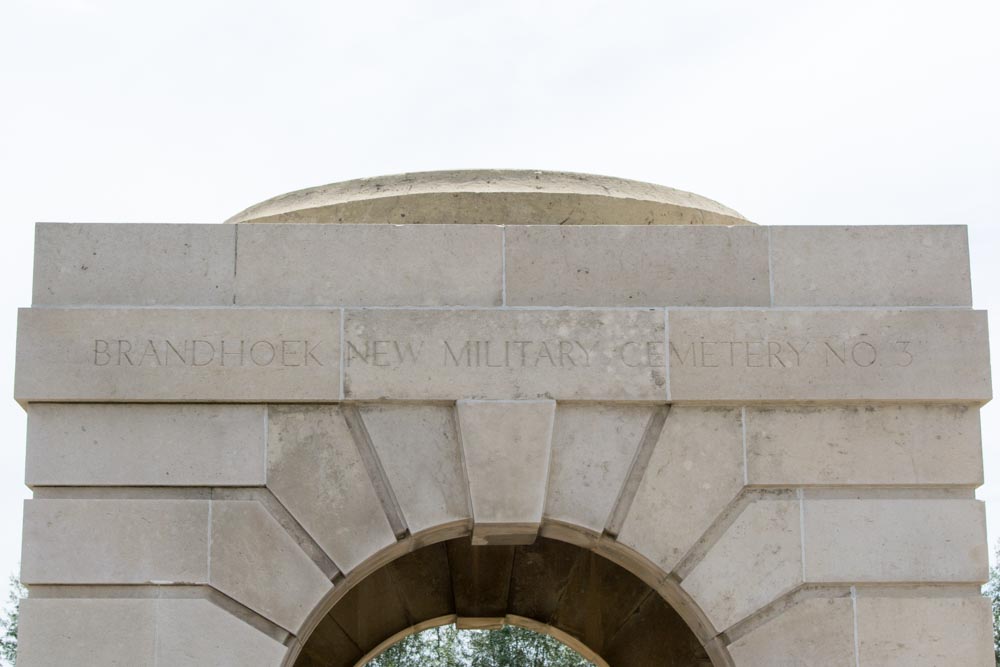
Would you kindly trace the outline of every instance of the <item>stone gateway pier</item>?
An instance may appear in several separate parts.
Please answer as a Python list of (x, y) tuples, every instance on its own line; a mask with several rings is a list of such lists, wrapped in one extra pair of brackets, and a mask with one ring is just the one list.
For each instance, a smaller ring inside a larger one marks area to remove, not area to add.
[(517, 625), (553, 635), (598, 665), (618, 667), (993, 666), (990, 603), (978, 593), (989, 571), (984, 509), (973, 493), (983, 481), (979, 409), (991, 396), (986, 314), (972, 309), (967, 234), (964, 226), (758, 226), (712, 200), (665, 187), (605, 177), (526, 170), (419, 173), (360, 180), (292, 192), (251, 207), (222, 224), (38, 224), (36, 234), (32, 306), (19, 314), (15, 392), (29, 419), (21, 578), (31, 593), (22, 604), (19, 667), (355, 667), (411, 633), (450, 622), (467, 629)]

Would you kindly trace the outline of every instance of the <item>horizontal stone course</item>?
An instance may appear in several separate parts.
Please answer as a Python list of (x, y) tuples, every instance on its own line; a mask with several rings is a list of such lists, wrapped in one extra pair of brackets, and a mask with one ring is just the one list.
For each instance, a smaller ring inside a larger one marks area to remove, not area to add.
[(925, 499), (825, 498), (806, 495), (803, 508), (805, 576), (807, 582), (885, 583), (900, 582), (985, 582), (988, 575), (988, 559), (984, 505), (981, 501), (960, 499)]
[(29, 597), (20, 603), (17, 664), (23, 667), (52, 667), (58, 665), (76, 665), (120, 667), (155, 667), (156, 637), (156, 613), (154, 600), (134, 599), (39, 599)]
[(966, 226), (950, 226), (863, 226), (841, 227), (828, 226), (770, 227), (774, 306), (972, 306), (967, 230)]
[(669, 310), (670, 398), (676, 401), (833, 401), (842, 400), (986, 402), (991, 396), (987, 320), (985, 311), (953, 310), (824, 310), (806, 311), (720, 310)]
[(946, 485), (979, 486), (983, 481), (979, 409), (963, 405), (869, 405), (865, 406), (837, 406), (749, 407), (746, 412), (748, 482), (753, 485)]
[(15, 395), (22, 403), (40, 401), (334, 402), (344, 398), (354, 400), (552, 399), (661, 402), (667, 400), (667, 360), (671, 401), (716, 403), (869, 401), (983, 403), (991, 397), (986, 317), (983, 311), (949, 309), (873, 310), (680, 309), (667, 311), (670, 344), (666, 341), (663, 309), (345, 309), (249, 308), (155, 309), (45, 309), (21, 310)]
[(990, 601), (983, 596), (914, 598), (901, 596), (883, 597), (875, 590), (870, 593), (859, 590), (857, 602), (858, 663), (863, 667), (882, 665), (905, 665), (909, 667), (934, 667), (948, 665), (968, 667), (994, 667), (993, 644)]
[(55, 665), (94, 665), (124, 667), (162, 666), (181, 667), (270, 667), (279, 664), (285, 652), (284, 646), (204, 599), (127, 599), (105, 598), (90, 599), (28, 598), (21, 603), (23, 629), (19, 634), (18, 664), (30, 667), (47, 667)]
[(236, 303), (242, 305), (317, 306), (337, 305), (426, 306), (496, 306), (502, 303), (502, 228), (495, 226), (473, 225), (380, 225), (251, 224), (238, 226), (238, 250), (236, 264)]
[(752, 226), (596, 226), (514, 225), (506, 228), (506, 283), (508, 304), (532, 306), (770, 306), (767, 228)]
[(853, 602), (849, 596), (808, 598), (800, 601), (729, 645), (729, 650), (736, 667), (761, 667), (765, 665), (809, 666), (813, 665), (850, 666), (855, 664), (854, 623)]
[(26, 482), (29, 486), (82, 486), (105, 485), (131, 486), (259, 486), (265, 483), (265, 407), (249, 405), (185, 405), (65, 404), (35, 403), (28, 407)]
[(377, 399), (385, 397), (415, 400), (470, 398), (489, 399), (662, 400), (666, 397), (663, 311), (651, 310), (608, 311), (594, 310), (464, 310), (458, 311), (346, 310), (344, 348), (344, 395), (350, 399)]
[(208, 534), (209, 502), (200, 500), (147, 500), (36, 499), (25, 501), (21, 579), (24, 584), (95, 584), (204, 583), (208, 581)]
[(21, 401), (235, 401), (337, 401), (340, 393), (340, 312), (324, 310), (206, 308), (202, 309), (22, 309), (19, 314), (15, 397)]
[(33, 304), (38, 305), (128, 305), (143, 306), (166, 305), (214, 306), (232, 305), (234, 296), (235, 228), (214, 224), (75, 224), (41, 223), (36, 226), (33, 289)]

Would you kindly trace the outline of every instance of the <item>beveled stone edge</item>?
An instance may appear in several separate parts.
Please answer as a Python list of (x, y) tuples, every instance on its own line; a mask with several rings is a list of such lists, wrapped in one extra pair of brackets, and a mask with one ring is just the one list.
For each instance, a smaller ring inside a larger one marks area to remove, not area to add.
[(640, 204), (697, 211), (719, 220), (723, 224), (752, 224), (736, 211), (704, 196), (656, 184), (602, 175), (558, 171), (485, 169), (481, 170), (452, 170), (405, 173), (356, 179), (305, 188), (276, 196), (253, 205), (230, 217), (225, 223), (255, 223), (280, 222), (305, 211), (331, 211), (352, 204), (395, 198), (414, 201), (424, 198), (440, 198), (447, 202), (460, 195), (475, 195), (480, 202), (487, 203), (491, 197), (503, 196), (514, 197), (539, 196), (553, 198), (569, 196), (582, 197), (596, 197), (623, 205)]

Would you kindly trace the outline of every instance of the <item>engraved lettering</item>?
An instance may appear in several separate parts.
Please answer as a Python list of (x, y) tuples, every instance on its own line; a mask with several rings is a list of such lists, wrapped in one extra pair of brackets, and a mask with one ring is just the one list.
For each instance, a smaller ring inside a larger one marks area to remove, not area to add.
[(556, 363), (552, 356), (547, 344), (543, 341), (539, 343), (539, 349), (536, 356), (534, 366), (537, 368), (543, 357), (548, 359), (551, 366), (555, 367)]
[(768, 341), (768, 367), (775, 367), (775, 360), (779, 366), (783, 368), (788, 366), (781, 358), (780, 353), (782, 349), (782, 343), (775, 341)]
[(388, 350), (386, 349), (391, 341), (385, 340), (376, 340), (372, 342), (372, 364), (375, 366), (389, 366), (390, 362), (383, 357), (388, 354)]
[(304, 341), (291, 340), (287, 341), (281, 341), (280, 350), (281, 366), (289, 366), (293, 367), (303, 365), (299, 363), (292, 363), (289, 359), (292, 355), (296, 355), (300, 352), (292, 347), (301, 343)]
[(787, 344), (788, 346), (795, 356), (795, 366), (799, 368), (802, 364), (802, 354), (806, 352), (811, 344), (811, 342), (807, 342), (803, 345), (801, 349), (796, 348), (794, 344), (790, 340)]
[(260, 340), (253, 343), (250, 348), (249, 355), (254, 364), (258, 366), (265, 366), (269, 365), (274, 361), (276, 354), (276, 349), (274, 345), (268, 341), (264, 340)]
[(851, 353), (851, 357), (855, 364), (862, 367), (868, 367), (873, 365), (877, 359), (877, 351), (874, 345), (865, 341), (861, 341), (852, 345)]
[(687, 347), (683, 355), (678, 351), (674, 343), (669, 342), (670, 352), (682, 366), (687, 365), (687, 361), (690, 354), (693, 365), (697, 365), (697, 360), (695, 350), (695, 343), (693, 342)]
[(319, 367), (324, 365), (315, 354), (317, 348), (321, 345), (323, 341), (318, 341), (310, 347), (309, 340), (304, 340), (305, 352), (305, 365), (308, 366), (311, 358)]
[[(109, 344), (107, 340), (99, 339), (95, 339), (94, 344), (94, 366), (106, 366), (111, 360), (111, 355), (109, 351)], [(103, 358), (99, 355), (103, 355)]]
[[(452, 360), (452, 362), (456, 367), (461, 365), (459, 359), (459, 355), (456, 355), (452, 349), (448, 341), (444, 341), (444, 346), (445, 350), (444, 365), (447, 366), (449, 356)], [(466, 366), (471, 366), (471, 341), (466, 341), (460, 351), (460, 355), (464, 353)]]
[(828, 342), (824, 342), (827, 351), (826, 354), (826, 366), (830, 367), (830, 357), (831, 353), (836, 359), (840, 361), (841, 365), (846, 365), (847, 352), (846, 349), (846, 343), (842, 344), (841, 352), (839, 352)]
[(135, 365), (134, 363), (128, 354), (132, 348), (131, 342), (126, 340), (117, 340), (118, 348), (118, 356), (117, 365), (121, 366), (122, 357), (127, 361), (128, 365)]
[(348, 341), (347, 344), (346, 365), (350, 367), (352, 359), (359, 359), (368, 365), (369, 361), (369, 345), (368, 341), (365, 341), (364, 346), (364, 351), (363, 353), (357, 348), (353, 342)]
[(700, 366), (705, 367), (714, 368), (720, 365), (717, 363), (710, 363), (709, 358), (715, 355), (715, 351), (705, 346), (714, 345), (717, 343), (710, 341), (701, 341), (700, 346), (701, 353)]
[(896, 345), (901, 347), (900, 352), (907, 356), (906, 363), (899, 363), (898, 365), (901, 367), (906, 367), (910, 366), (914, 362), (914, 358), (913, 354), (908, 351), (908, 347), (911, 343), (911, 341), (896, 341)]
[[(765, 354), (763, 341), (748, 341), (745, 343), (746, 351), (746, 367), (763, 367), (764, 365), (763, 361), (756, 364), (752, 363), (752, 359), (759, 357), (763, 357)], [(750, 345), (756, 345), (761, 347), (761, 352), (751, 352)]]
[[(171, 341), (167, 340), (165, 342), (166, 349), (164, 354), (165, 358), (165, 365), (169, 365), (170, 353), (172, 352), (175, 357), (180, 360), (182, 365), (186, 365), (187, 362), (183, 354), (175, 347)], [(182, 345), (182, 348), (186, 349), (186, 345)]]
[(238, 366), (244, 366), (244, 341), (240, 339), (239, 344), (238, 351), (226, 351), (226, 341), (222, 339), (220, 346), (220, 366), (226, 366), (226, 357), (229, 356), (238, 358)]

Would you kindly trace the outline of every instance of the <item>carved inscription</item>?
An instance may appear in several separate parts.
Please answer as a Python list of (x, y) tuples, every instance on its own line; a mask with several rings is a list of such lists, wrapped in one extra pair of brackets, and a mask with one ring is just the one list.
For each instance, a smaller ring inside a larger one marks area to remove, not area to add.
[(397, 397), (406, 399), (493, 398), (508, 399), (554, 398), (569, 400), (665, 400), (667, 352), (663, 311), (637, 309), (633, 311), (577, 310), (493, 310), (437, 311), (390, 310), (346, 311), (343, 346), (344, 392), (347, 398)]
[(696, 368), (763, 368), (774, 369), (797, 368), (869, 368), (881, 366), (907, 367), (914, 363), (915, 357), (912, 340), (872, 341), (861, 338), (830, 338), (822, 340), (692, 340), (681, 342), (670, 342), (671, 364)]
[(234, 367), (253, 366), (261, 367), (274, 366), (290, 367), (305, 366), (324, 366), (317, 352), (324, 341), (269, 339), (189, 339), (177, 340), (148, 338), (144, 339), (96, 338), (93, 342), (93, 366), (158, 367), (201, 367), (213, 365)]
[(475, 369), (480, 368), (533, 369), (590, 368), (598, 357), (610, 357), (628, 368), (649, 367), (662, 367), (664, 363), (664, 341), (626, 341), (622, 343), (598, 340), (554, 339), (536, 340), (481, 340), (471, 339), (457, 340), (441, 339), (432, 343), (433, 352), (427, 350), (428, 341), (385, 339), (358, 341), (346, 340), (345, 367), (360, 364), (382, 367), (395, 367), (428, 361), (442, 367)]

